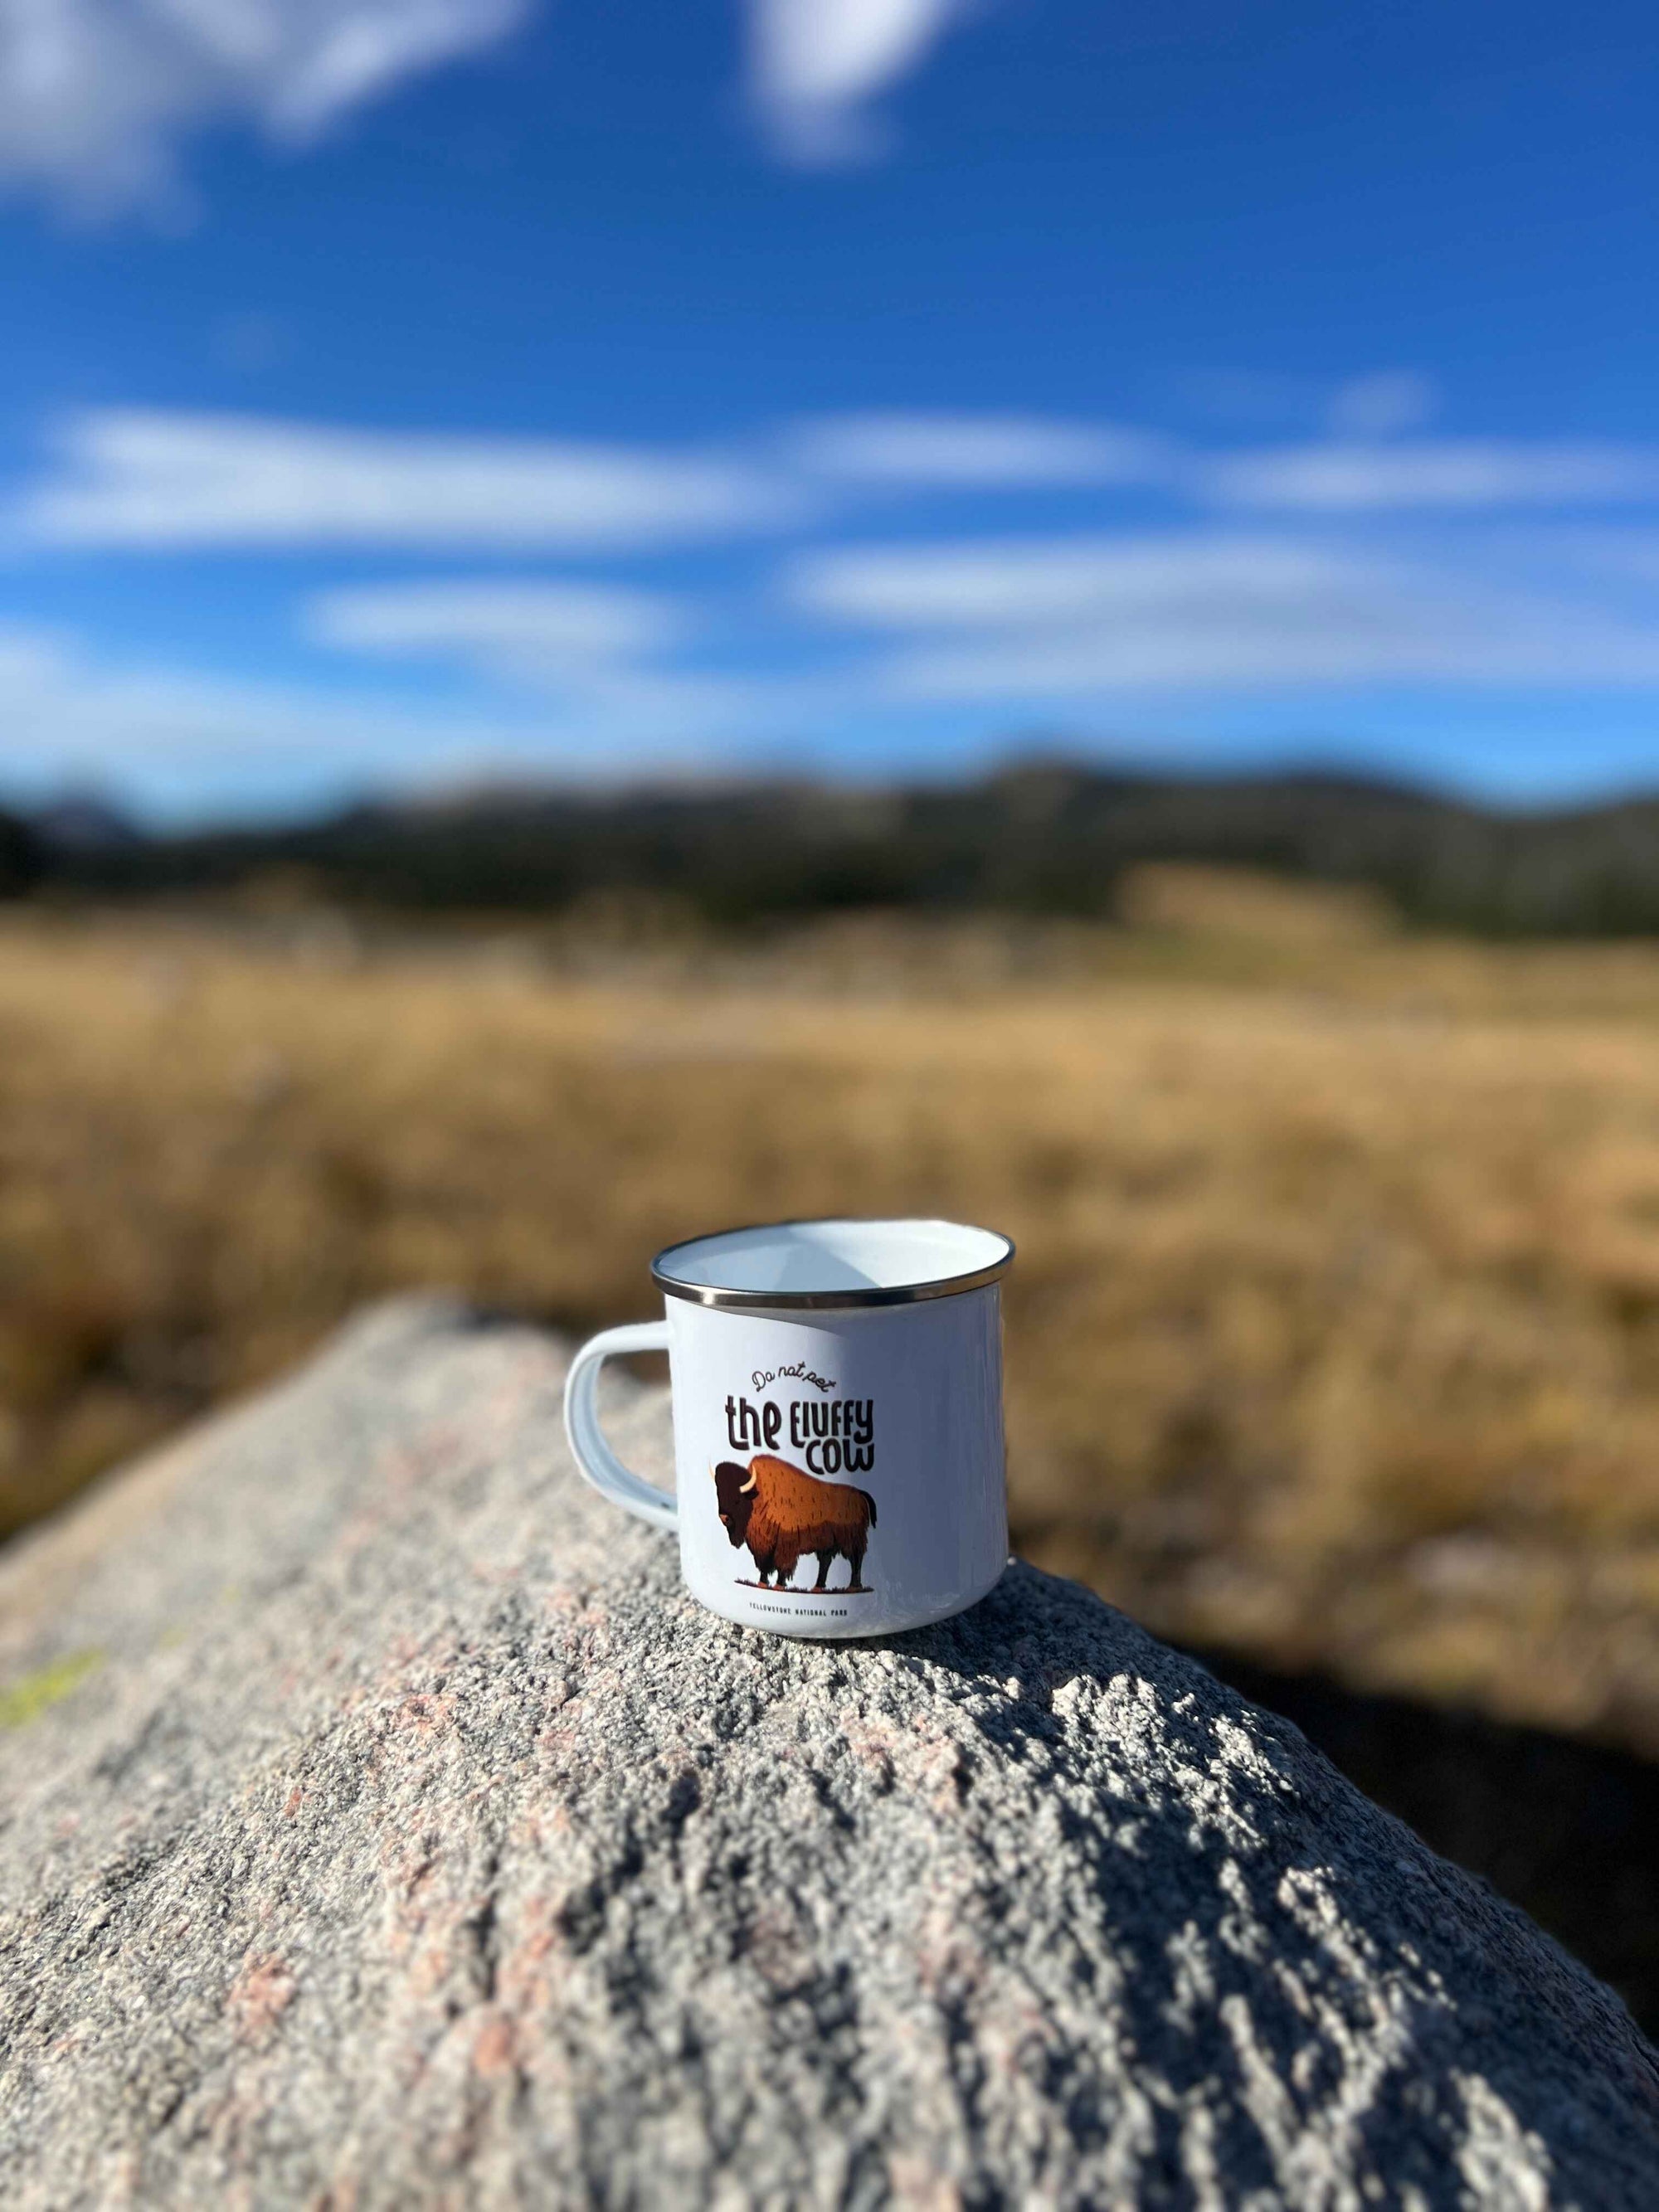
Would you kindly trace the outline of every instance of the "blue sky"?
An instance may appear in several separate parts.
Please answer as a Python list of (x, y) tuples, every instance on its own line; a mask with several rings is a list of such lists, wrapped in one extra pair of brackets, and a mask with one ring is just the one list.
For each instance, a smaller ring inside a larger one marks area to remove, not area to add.
[(24, 799), (92, 781), (163, 817), (304, 807), (378, 784), (750, 769), (938, 775), (1053, 740), (1153, 765), (1249, 766), (1318, 758), (1532, 802), (1659, 782), (1658, 70), (1650, 23), (1632, 7), (1218, 5), (1214, 0), (37, 0), (0, 15), (0, 785)]

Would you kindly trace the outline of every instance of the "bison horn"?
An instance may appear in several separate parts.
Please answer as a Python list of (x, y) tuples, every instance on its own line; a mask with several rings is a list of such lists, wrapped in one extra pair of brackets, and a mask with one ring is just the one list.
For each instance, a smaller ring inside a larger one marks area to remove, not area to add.
[(739, 1494), (745, 1494), (755, 1490), (758, 1478), (751, 1468), (748, 1480), (739, 1486)]

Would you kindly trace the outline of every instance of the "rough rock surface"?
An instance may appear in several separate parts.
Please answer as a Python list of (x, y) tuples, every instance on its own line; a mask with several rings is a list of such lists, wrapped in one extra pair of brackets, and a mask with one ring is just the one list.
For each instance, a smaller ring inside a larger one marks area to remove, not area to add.
[[(1362, 1799), (1298, 1736), (1078, 1589), (1018, 1567), (970, 1616), (885, 1645), (812, 1647), (729, 1627), (682, 1595), (672, 1542), (594, 1500), (570, 1473), (559, 1431), (560, 1346), (426, 1303), (370, 1316), (306, 1374), (106, 1488), (0, 1564), (0, 2200), (9, 2208), (168, 2206), (980, 2205), (1596, 2212), (1659, 2204), (1659, 2070), (1618, 2002), (1524, 1920)], [(635, 1393), (617, 1423), (636, 1455), (663, 1449), (661, 1399)]]

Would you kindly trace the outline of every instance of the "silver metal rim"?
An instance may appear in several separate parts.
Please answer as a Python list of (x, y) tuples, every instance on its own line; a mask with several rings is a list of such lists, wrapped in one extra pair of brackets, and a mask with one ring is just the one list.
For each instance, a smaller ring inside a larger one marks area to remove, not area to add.
[(726, 1237), (751, 1234), (761, 1231), (812, 1225), (830, 1218), (854, 1219), (858, 1217), (804, 1217), (735, 1226), (681, 1240), (659, 1252), (651, 1263), (652, 1278), (665, 1294), (708, 1308), (723, 1310), (847, 1310), (897, 1306), (967, 1293), (998, 1281), (1017, 1255), (1013, 1240), (1000, 1231), (981, 1231), (998, 1238), (1005, 1249), (997, 1259), (982, 1268), (913, 1285), (819, 1291), (750, 1291), (690, 1283), (665, 1274), (665, 1265), (690, 1247)]

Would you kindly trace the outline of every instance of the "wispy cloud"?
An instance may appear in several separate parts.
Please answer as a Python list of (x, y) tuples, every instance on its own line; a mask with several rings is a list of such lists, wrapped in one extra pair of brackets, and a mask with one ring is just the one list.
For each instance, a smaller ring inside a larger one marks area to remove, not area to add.
[(1419, 428), (1433, 416), (1439, 404), (1439, 392), (1432, 380), (1416, 370), (1379, 370), (1346, 380), (1333, 394), (1327, 410), (1328, 428), (1336, 438), (1358, 440), (1383, 438)]
[(1061, 422), (1026, 415), (875, 412), (823, 419), (799, 426), (787, 445), (794, 465), (830, 481), (908, 488), (988, 489), (1093, 485), (1144, 480), (1167, 473), (1171, 461), (1165, 441), (1142, 431)]
[(1451, 576), (1427, 563), (1377, 557), (1363, 550), (1253, 535), (1167, 534), (841, 551), (799, 562), (785, 585), (794, 606), (821, 619), (903, 639), (882, 659), (876, 683), (886, 696), (917, 703), (1078, 700), (1115, 694), (1303, 689), (1381, 683), (1650, 684), (1659, 681), (1659, 629), (1604, 614), (1571, 599)]
[[(374, 775), (441, 758), (516, 757), (570, 768), (742, 760), (769, 746), (841, 747), (859, 730), (935, 729), (955, 709), (965, 740), (1032, 710), (1252, 699), (1416, 685), (1450, 693), (1547, 687), (1659, 696), (1659, 456), (1631, 447), (1369, 436), (1297, 447), (1198, 453), (1116, 427), (1022, 415), (886, 410), (751, 431), (715, 451), (607, 446), (556, 437), (427, 436), (133, 409), (81, 416), (40, 477), (0, 514), (0, 538), (68, 575), (76, 550), (155, 556), (196, 549), (386, 555), (385, 578), (347, 586), (318, 561), (295, 636), (284, 635), (272, 666), (303, 669), (309, 688), (254, 687), (120, 662), (27, 629), (0, 632), (0, 770), (47, 758), (102, 763), (283, 757)], [(659, 556), (748, 534), (760, 541), (747, 560), (725, 543), (716, 572)], [(1079, 526), (1012, 537), (995, 516), (1067, 510)], [(918, 540), (940, 493), (959, 494), (960, 536)], [(862, 501), (866, 543), (823, 542)], [(1411, 402), (1404, 390), (1365, 398), (1373, 427)]]
[(0, 529), (35, 545), (137, 549), (372, 547), (471, 550), (629, 551), (789, 527), (807, 521), (829, 495), (1089, 489), (1132, 484), (1200, 505), (1334, 517), (1418, 510), (1480, 513), (1522, 508), (1585, 509), (1659, 501), (1659, 450), (1609, 444), (1443, 440), (1352, 441), (1196, 453), (1139, 428), (1024, 416), (877, 411), (799, 423), (777, 441), (719, 452), (603, 444), (566, 438), (422, 434), (239, 416), (118, 407), (82, 412), (60, 430), (54, 461), (0, 514)]
[(1659, 452), (1610, 444), (1436, 440), (1385, 443), (1334, 442), (1216, 455), (1194, 465), (1194, 484), (1200, 494), (1222, 503), (1264, 508), (1331, 513), (1419, 508), (1442, 509), (1590, 506), (1659, 498)]
[(0, 621), (0, 723), (7, 776), (48, 777), (89, 773), (126, 779), (149, 772), (278, 766), (362, 770), (399, 767), (426, 757), (448, 757), (501, 742), (502, 719), (467, 711), (425, 712), (405, 702), (349, 700), (331, 690), (216, 678), (187, 669), (100, 657), (67, 633)]
[[(535, 0), (9, 0), (0, 9), (0, 185), (33, 187), (87, 212), (179, 203), (182, 151), (194, 135), (224, 124), (251, 125), (276, 142), (303, 142), (409, 78), (501, 40), (530, 13)], [(787, 158), (811, 162), (843, 161), (878, 150), (882, 137), (872, 104), (921, 62), (969, 0), (741, 0), (747, 16), (750, 92), (767, 136)]]
[(462, 579), (342, 589), (317, 596), (305, 611), (306, 633), (325, 645), (386, 656), (427, 655), (457, 658), (514, 680), (542, 681), (580, 670), (630, 662), (680, 641), (690, 628), (684, 612), (665, 596), (628, 587), (562, 581)]
[(211, 808), (221, 793), (235, 803), (252, 789), (290, 794), (365, 781), (384, 788), (507, 770), (582, 777), (691, 770), (769, 739), (781, 702), (769, 686), (742, 678), (597, 663), (512, 693), (497, 689), (441, 701), (344, 690), (325, 683), (241, 682), (162, 663), (97, 655), (74, 635), (0, 619), (0, 776), (7, 791), (48, 790), (88, 777), (153, 805)]
[(64, 546), (146, 548), (343, 546), (605, 549), (635, 548), (734, 533), (780, 523), (794, 510), (793, 498), (773, 476), (745, 463), (685, 453), (548, 439), (437, 436), (340, 428), (251, 418), (115, 409), (83, 414), (69, 426), (58, 468), (22, 496), (9, 517), (10, 526), (33, 542)]
[[(1541, 528), (1522, 540), (1513, 549), (1529, 562), (1574, 568), (1601, 581), (1613, 580), (1644, 587), (1640, 594), (1645, 600), (1654, 587), (1659, 587), (1659, 527), (1638, 522), (1608, 526), (1580, 525)], [(1650, 610), (1659, 616), (1659, 604)]]
[(13, 0), (0, 11), (0, 182), (38, 186), (88, 210), (165, 200), (178, 189), (177, 147), (194, 131), (222, 120), (251, 122), (277, 139), (304, 139), (410, 76), (498, 40), (519, 21), (523, 0)]
[(785, 588), (793, 604), (808, 613), (883, 630), (1051, 629), (1089, 618), (1184, 602), (1196, 615), (1221, 604), (1283, 605), (1318, 587), (1330, 575), (1330, 559), (1316, 549), (1268, 537), (1161, 535), (981, 540), (918, 546), (848, 548), (801, 558), (787, 572)]
[(952, 21), (966, 12), (963, 0), (749, 0), (750, 88), (763, 121), (779, 149), (799, 161), (832, 162), (862, 157), (881, 147), (882, 135), (871, 104), (917, 65)]
[(643, 747), (659, 758), (696, 744), (732, 743), (765, 731), (797, 702), (797, 688), (750, 672), (689, 666), (672, 656), (696, 634), (690, 611), (663, 594), (617, 586), (537, 579), (475, 580), (462, 579), (342, 589), (317, 596), (302, 611), (302, 632), (315, 643), (387, 659), (455, 661), (493, 684), (530, 694), (556, 711), (562, 726), (602, 747)]

